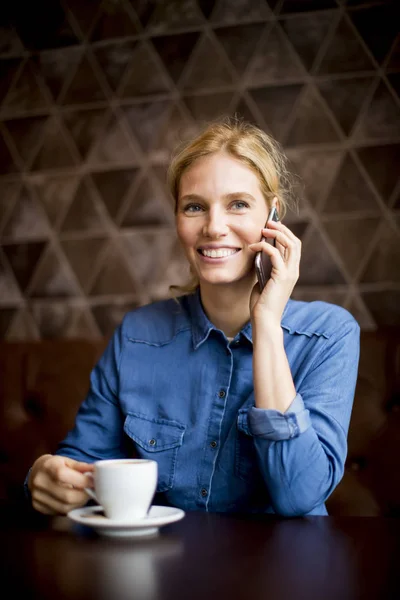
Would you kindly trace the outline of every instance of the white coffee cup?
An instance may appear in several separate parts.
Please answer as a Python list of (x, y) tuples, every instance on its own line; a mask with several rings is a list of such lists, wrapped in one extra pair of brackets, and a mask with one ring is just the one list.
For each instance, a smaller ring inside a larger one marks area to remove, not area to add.
[(158, 465), (156, 461), (144, 459), (113, 459), (94, 462), (94, 473), (88, 473), (94, 477), (94, 489), (84, 488), (88, 495), (103, 507), (106, 517), (120, 521), (130, 521), (144, 518), (148, 512), (156, 490), (158, 475)]

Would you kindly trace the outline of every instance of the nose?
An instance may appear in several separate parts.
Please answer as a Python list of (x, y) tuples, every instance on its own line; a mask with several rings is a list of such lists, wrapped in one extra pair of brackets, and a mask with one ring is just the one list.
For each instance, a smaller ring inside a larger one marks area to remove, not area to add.
[(223, 236), (228, 233), (228, 226), (225, 214), (215, 206), (208, 213), (204, 224), (203, 231), (203, 235), (210, 238), (218, 238)]

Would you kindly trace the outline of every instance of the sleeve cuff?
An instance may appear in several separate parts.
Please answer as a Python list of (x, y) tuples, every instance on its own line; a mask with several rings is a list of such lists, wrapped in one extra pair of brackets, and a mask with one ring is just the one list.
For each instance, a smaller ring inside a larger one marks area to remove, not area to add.
[(250, 432), (253, 436), (258, 437), (272, 441), (287, 440), (297, 437), (311, 426), (311, 422), (309, 412), (305, 407), (301, 394), (297, 394), (285, 413), (271, 409), (262, 409), (254, 407), (250, 408), (248, 412), (248, 424)]

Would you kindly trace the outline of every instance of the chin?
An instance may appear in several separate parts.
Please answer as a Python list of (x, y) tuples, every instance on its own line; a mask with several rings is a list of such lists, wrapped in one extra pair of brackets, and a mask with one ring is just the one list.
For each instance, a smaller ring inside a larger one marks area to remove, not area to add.
[(240, 274), (236, 274), (220, 273), (209, 274), (197, 273), (199, 281), (205, 283), (215, 285), (223, 285), (236, 284), (250, 278), (253, 280), (253, 273), (248, 272)]
[(189, 261), (193, 272), (194, 272), (201, 283), (217, 285), (227, 285), (241, 282), (245, 279), (251, 279), (253, 282), (254, 276), (254, 267), (253, 262), (241, 265), (237, 265), (233, 268), (224, 268), (213, 266), (204, 269), (204, 265), (200, 265), (195, 261)]

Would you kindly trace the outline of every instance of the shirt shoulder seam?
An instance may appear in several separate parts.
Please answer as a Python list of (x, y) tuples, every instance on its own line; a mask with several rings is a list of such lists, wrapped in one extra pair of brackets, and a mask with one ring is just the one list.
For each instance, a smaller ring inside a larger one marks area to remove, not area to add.
[[(324, 350), (327, 342), (324, 345), (316, 355), (313, 360), (309, 368), (308, 373), (312, 372), (313, 368), (321, 354)], [(343, 331), (344, 327), (348, 325), (352, 325), (353, 321), (349, 320), (345, 322), (344, 322), (341, 327), (341, 331)], [(329, 337), (325, 337), (327, 341), (329, 340), (334, 337), (334, 332), (332, 332), (332, 333)], [(340, 339), (340, 336), (337, 338)]]
[(305, 335), (308, 337), (316, 336), (320, 337), (324, 337), (328, 340), (331, 336), (332, 338), (333, 333), (328, 333), (324, 331), (318, 331), (303, 329), (305, 330), (291, 328), (291, 327), (282, 323), (281, 325), (283, 329), (285, 329), (289, 334), (294, 335)]
[(137, 338), (126, 334), (127, 341), (135, 343), (141, 343), (153, 346), (162, 346), (166, 345), (170, 343), (181, 333), (192, 330), (190, 326), (186, 326), (180, 328), (176, 330), (170, 338), (166, 340), (155, 341), (147, 340), (149, 339)]

